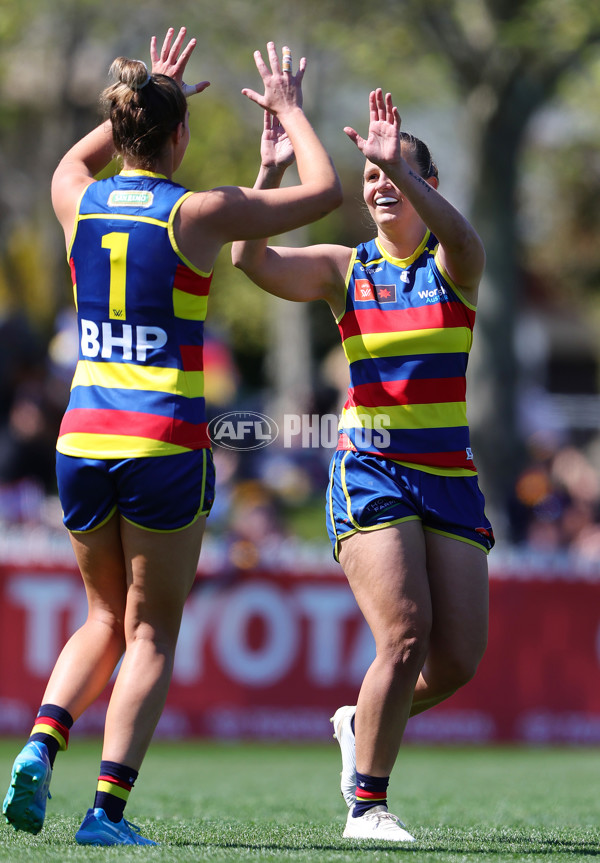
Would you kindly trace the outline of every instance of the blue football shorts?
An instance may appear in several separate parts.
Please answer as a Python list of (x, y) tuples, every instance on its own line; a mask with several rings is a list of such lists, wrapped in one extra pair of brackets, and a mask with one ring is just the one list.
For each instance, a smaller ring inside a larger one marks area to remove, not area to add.
[(57, 452), (56, 467), (59, 496), (63, 512), (63, 522), (70, 532), (81, 533), (95, 530), (107, 522), (118, 511), (126, 520), (139, 527), (156, 532), (177, 531), (189, 526), (200, 516), (208, 514), (214, 501), (215, 475), (212, 454), (208, 448), (173, 455), (118, 459), (100, 459), (68, 456)]
[(410, 520), (420, 520), (424, 529), (469, 543), (489, 553), (495, 542), (491, 525), (484, 512), (485, 501), (478, 485), (477, 476), (442, 476), (397, 463), (392, 460), (360, 452), (338, 450), (331, 460), (326, 506), (327, 530), (333, 546), (334, 556), (338, 560), (340, 539), (359, 531), (372, 531)]

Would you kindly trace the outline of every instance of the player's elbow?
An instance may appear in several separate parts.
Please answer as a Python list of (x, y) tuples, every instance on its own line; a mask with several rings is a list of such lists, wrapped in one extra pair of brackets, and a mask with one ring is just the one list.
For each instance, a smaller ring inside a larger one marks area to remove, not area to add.
[(343, 202), (343, 193), (341, 184), (336, 174), (334, 179), (331, 184), (326, 193), (325, 199), (328, 213), (338, 208)]
[(231, 256), (232, 264), (250, 276), (256, 264), (255, 255), (251, 254), (245, 243), (242, 241), (240, 242), (233, 242), (231, 249)]
[(318, 181), (310, 184), (304, 183), (304, 191), (309, 208), (306, 212), (306, 218), (315, 221), (325, 216), (340, 206), (343, 201), (343, 196), (341, 184), (335, 172), (328, 178), (320, 177)]
[(231, 260), (233, 265), (238, 268), (242, 270), (243, 252), (243, 248), (241, 248), (242, 244), (238, 242), (234, 242), (231, 247)]

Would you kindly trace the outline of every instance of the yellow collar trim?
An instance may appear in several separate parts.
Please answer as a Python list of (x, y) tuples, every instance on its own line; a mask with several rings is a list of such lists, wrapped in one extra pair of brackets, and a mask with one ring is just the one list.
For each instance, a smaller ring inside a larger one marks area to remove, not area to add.
[(140, 176), (152, 177), (153, 178), (168, 179), (166, 175), (154, 172), (143, 170), (132, 169), (128, 170), (121, 170), (120, 175), (125, 177)]
[(415, 251), (408, 258), (396, 258), (389, 254), (384, 248), (380, 242), (378, 236), (375, 240), (377, 247), (383, 258), (397, 266), (405, 268), (411, 265), (422, 253), (426, 247), (431, 233), (428, 228), (421, 242)]

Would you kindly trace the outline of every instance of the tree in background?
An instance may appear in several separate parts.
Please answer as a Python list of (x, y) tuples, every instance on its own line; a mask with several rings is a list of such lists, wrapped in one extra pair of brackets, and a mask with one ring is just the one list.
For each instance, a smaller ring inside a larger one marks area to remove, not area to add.
[(514, 347), (516, 318), (523, 295), (523, 249), (518, 220), (522, 157), (531, 120), (554, 97), (565, 78), (591, 61), (600, 41), (600, 8), (581, 0), (489, 0), (482, 2), (431, 0), (408, 3), (423, 34), (447, 64), (462, 96), (468, 122), (472, 188), (471, 218), (481, 234), (487, 251), (487, 274), (481, 296), (477, 327), (477, 344), (471, 377), (474, 441), (483, 475), (483, 484), (496, 507), (508, 499), (522, 455), (522, 442), (518, 434), (516, 388), (518, 373)]

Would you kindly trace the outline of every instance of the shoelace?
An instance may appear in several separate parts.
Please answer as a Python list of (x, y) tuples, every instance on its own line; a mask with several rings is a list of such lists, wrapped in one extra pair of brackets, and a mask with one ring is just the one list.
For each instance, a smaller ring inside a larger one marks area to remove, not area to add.
[(374, 818), (378, 821), (383, 821), (392, 822), (392, 824), (396, 824), (405, 829), (405, 825), (397, 816), (390, 812), (381, 811), (381, 812), (372, 813), (369, 817)]

